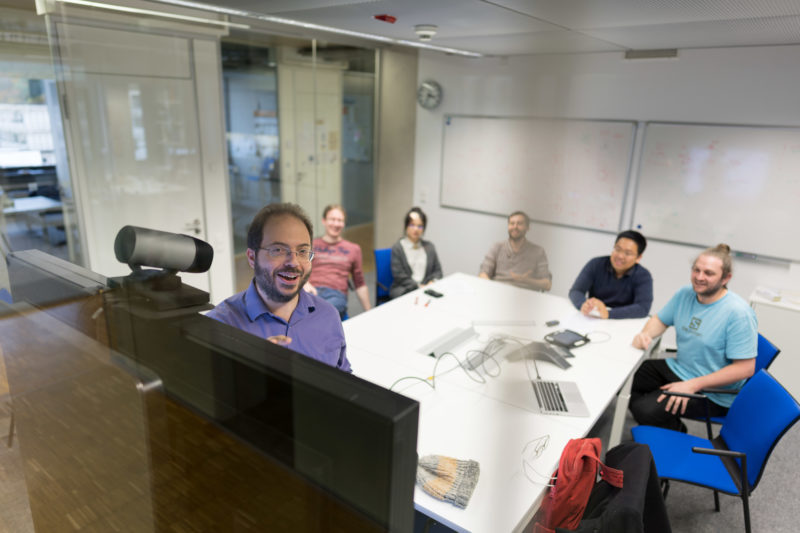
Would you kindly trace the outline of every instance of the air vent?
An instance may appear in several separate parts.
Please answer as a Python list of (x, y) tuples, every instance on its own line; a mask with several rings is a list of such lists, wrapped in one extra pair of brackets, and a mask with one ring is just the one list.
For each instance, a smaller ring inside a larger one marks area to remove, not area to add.
[(677, 58), (678, 54), (678, 49), (652, 49), (650, 50), (627, 50), (625, 53), (625, 59), (646, 59), (669, 58)]

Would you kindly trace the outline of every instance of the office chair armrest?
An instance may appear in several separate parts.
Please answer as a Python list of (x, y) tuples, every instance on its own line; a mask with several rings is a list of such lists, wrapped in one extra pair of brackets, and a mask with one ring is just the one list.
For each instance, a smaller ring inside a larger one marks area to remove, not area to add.
[(692, 451), (695, 453), (710, 455), (722, 456), (726, 457), (739, 458), (743, 459), (746, 458), (746, 453), (737, 451), (718, 449), (713, 449), (697, 447), (692, 447)]
[[(741, 463), (739, 469), (739, 489), (742, 495), (749, 495), (750, 491), (750, 487), (746, 480), (747, 464), (746, 453), (736, 451), (720, 449), (712, 449), (697, 447), (692, 447), (692, 451), (695, 453), (718, 456), (720, 458), (740, 459)], [(723, 459), (723, 463), (727, 465), (729, 472), (731, 472), (731, 467), (739, 466), (733, 461), (728, 463)]]
[(693, 393), (683, 393), (668, 391), (661, 391), (663, 395), (672, 396), (685, 397), (695, 399), (704, 400), (708, 400), (708, 397), (703, 394), (699, 393), (691, 394)]
[(711, 388), (707, 388), (709, 389), (704, 389), (698, 392), (705, 394), (712, 393), (730, 394), (734, 395), (738, 394), (741, 390), (733, 389)]
[(697, 394), (672, 392), (670, 391), (662, 391), (662, 393), (668, 396), (675, 396), (693, 399), (703, 400), (705, 408), (705, 421), (707, 433), (707, 437), (710, 441), (712, 439), (711, 420), (709, 409), (710, 399), (705, 395), (701, 393)]

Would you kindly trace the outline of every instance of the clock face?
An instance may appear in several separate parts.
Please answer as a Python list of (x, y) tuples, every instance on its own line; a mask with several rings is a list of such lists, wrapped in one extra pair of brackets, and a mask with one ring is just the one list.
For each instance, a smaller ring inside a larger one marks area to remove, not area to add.
[(417, 91), (417, 100), (422, 107), (426, 109), (434, 109), (441, 103), (443, 92), (441, 86), (436, 82), (431, 80), (427, 80), (421, 83)]

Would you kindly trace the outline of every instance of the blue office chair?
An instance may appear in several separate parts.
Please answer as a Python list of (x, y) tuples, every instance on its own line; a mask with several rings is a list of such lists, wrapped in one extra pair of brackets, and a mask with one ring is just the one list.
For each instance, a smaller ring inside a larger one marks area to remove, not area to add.
[(390, 299), (389, 290), (393, 281), (393, 275), (391, 269), (391, 248), (374, 249), (374, 254), (376, 270), (376, 305), (380, 305)]
[(718, 437), (710, 440), (672, 430), (648, 426), (637, 426), (632, 429), (634, 441), (649, 445), (654, 458), (659, 477), (663, 482), (665, 499), (669, 488), (669, 480), (687, 482), (714, 490), (716, 511), (720, 511), (717, 491), (742, 498), (746, 533), (750, 533), (749, 495), (756, 488), (772, 450), (780, 439), (800, 418), (800, 405), (766, 370), (761, 370), (748, 381), (736, 397), (725, 419)]
[[(759, 333), (758, 335), (757, 354), (755, 365), (754, 375), (760, 371), (768, 369), (781, 350)], [(712, 416), (707, 420), (704, 418), (695, 420), (701, 421), (707, 423), (707, 434), (709, 439), (712, 438), (711, 428), (710, 424), (723, 424), (725, 420), (725, 416)], [(691, 397), (701, 397), (708, 401), (710, 401), (702, 394), (711, 392), (729, 394), (737, 394), (739, 391), (727, 389), (706, 389), (699, 391), (699, 395), (694, 395)]]

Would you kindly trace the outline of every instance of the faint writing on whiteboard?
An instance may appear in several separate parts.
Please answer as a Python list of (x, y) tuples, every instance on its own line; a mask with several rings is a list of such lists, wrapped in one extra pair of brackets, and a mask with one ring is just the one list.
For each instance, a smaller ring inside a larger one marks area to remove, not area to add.
[(442, 205), (502, 214), (518, 209), (525, 209), (534, 220), (616, 231), (619, 222), (635, 125), (623, 122), (486, 117), (448, 116), (444, 123), (442, 170)]
[(703, 246), (716, 242), (727, 242), (733, 249), (770, 257), (800, 260), (800, 241), (796, 238), (800, 217), (797, 207), (800, 203), (800, 144), (800, 129), (792, 128), (662, 123), (649, 123), (645, 129), (642, 161), (634, 204), (633, 224), (651, 237)]
[(724, 172), (724, 181), (722, 193), (726, 196), (731, 196), (739, 198), (750, 198), (760, 193), (765, 186), (770, 172), (770, 156), (766, 151), (744, 150), (727, 150), (723, 156)]
[(707, 171), (705, 169), (710, 159), (711, 154), (709, 149), (702, 148), (700, 149), (694, 149), (690, 150), (690, 156), (685, 165), (684, 172), (686, 176), (685, 187), (686, 194), (696, 194), (702, 192), (704, 188), (704, 177)]

